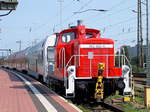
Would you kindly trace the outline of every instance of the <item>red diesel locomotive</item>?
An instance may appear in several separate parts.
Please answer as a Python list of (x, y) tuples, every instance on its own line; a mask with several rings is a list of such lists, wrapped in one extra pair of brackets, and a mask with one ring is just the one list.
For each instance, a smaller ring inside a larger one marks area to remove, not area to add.
[(34, 76), (44, 82), (51, 86), (55, 86), (56, 90), (60, 91), (65, 93), (66, 97), (75, 97), (79, 98), (92, 97), (99, 100), (103, 100), (107, 96), (114, 94), (118, 90), (122, 95), (127, 96), (132, 96), (133, 90), (131, 73), (132, 69), (129, 65), (127, 58), (123, 55), (115, 55), (114, 45), (114, 41), (111, 39), (102, 38), (99, 30), (87, 28), (78, 21), (78, 25), (62, 31), (62, 32), (54, 34), (48, 37), (36, 45), (10, 56), (5, 59), (5, 64), (11, 68), (15, 68)]

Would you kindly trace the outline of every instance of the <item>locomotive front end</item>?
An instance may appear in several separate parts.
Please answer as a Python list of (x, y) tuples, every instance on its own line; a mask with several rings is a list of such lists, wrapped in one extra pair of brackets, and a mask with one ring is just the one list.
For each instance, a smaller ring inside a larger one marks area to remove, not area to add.
[[(129, 74), (131, 72), (131, 68), (126, 65), (125, 61), (125, 57), (121, 55), (119, 56), (115, 55), (114, 48), (114, 43), (113, 39), (101, 38), (100, 32), (99, 30), (86, 28), (85, 27), (84, 25), (79, 25), (63, 31), (62, 31), (59, 36), (58, 43), (59, 43), (56, 49), (58, 53), (57, 58), (57, 67), (58, 67), (60, 71), (64, 73), (62, 77), (64, 77), (64, 85), (66, 89), (66, 96), (71, 97), (85, 98), (86, 97), (92, 97), (96, 99), (102, 100), (106, 97), (115, 93), (117, 90), (123, 95), (127, 93), (130, 95), (132, 91), (131, 82)], [(61, 72), (57, 72), (58, 75)], [(64, 69), (60, 69), (63, 68), (64, 66)]]
[[(93, 96), (96, 99), (102, 99), (102, 100), (107, 96), (114, 94), (117, 90), (123, 95), (124, 94), (128, 92), (124, 90), (128, 90), (129, 95), (131, 92), (131, 86), (129, 78), (125, 78), (129, 73), (125, 75), (124, 71), (125, 69), (124, 63), (120, 61), (118, 61), (118, 57), (121, 60), (125, 60), (124, 56), (119, 56), (115, 55), (114, 45), (114, 41), (111, 39), (102, 38), (100, 37), (100, 33), (98, 30), (92, 29), (88, 29), (83, 26), (79, 26), (77, 27), (78, 31), (78, 37), (79, 37), (78, 41), (75, 41), (73, 46), (74, 50), (74, 57), (72, 58), (74, 61), (75, 68), (76, 72), (76, 83), (75, 81), (76, 90), (79, 91), (87, 92), (88, 93), (84, 93), (85, 97), (89, 97)], [(125, 79), (129, 81), (125, 83)], [(130, 72), (129, 68), (127, 72), (125, 73)]]

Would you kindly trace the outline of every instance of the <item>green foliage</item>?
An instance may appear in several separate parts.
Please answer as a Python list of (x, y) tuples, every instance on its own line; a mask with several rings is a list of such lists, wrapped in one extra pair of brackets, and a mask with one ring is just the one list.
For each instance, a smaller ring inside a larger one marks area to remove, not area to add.
[(78, 108), (79, 108), (84, 112), (91, 112), (90, 108), (89, 110), (85, 105), (79, 105)]
[(135, 97), (135, 101), (139, 104), (143, 105), (144, 103), (144, 98), (139, 97)]
[(137, 57), (132, 57), (131, 60), (131, 65), (137, 65)]
[(137, 109), (133, 106), (132, 106), (128, 103), (120, 105), (123, 107), (125, 112), (137, 112), (139, 110)]
[(132, 65), (132, 68), (133, 72), (138, 73), (146, 73), (145, 69), (143, 68), (137, 67), (137, 65)]
[[(130, 63), (130, 60), (131, 60), (130, 56), (129, 56), (128, 47), (127, 46), (123, 46), (121, 47), (120, 51), (118, 51), (116, 52), (116, 55), (119, 55), (115, 57), (115, 65), (116, 67), (121, 67), (119, 65), (122, 65), (122, 64), (130, 64), (127, 61), (125, 57), (122, 57), (122, 55), (125, 55), (129, 61)], [(119, 56), (120, 55), (120, 56)]]
[[(128, 48), (127, 46), (123, 46), (123, 50), (124, 48), (125, 55), (128, 59), (129, 61), (131, 59), (129, 55)], [(123, 51), (124, 50), (120, 51), (123, 52)]]
[(131, 63), (133, 72), (140, 73), (146, 73), (145, 69), (140, 67), (137, 67), (138, 63), (138, 58), (136, 57), (132, 57), (130, 63)]

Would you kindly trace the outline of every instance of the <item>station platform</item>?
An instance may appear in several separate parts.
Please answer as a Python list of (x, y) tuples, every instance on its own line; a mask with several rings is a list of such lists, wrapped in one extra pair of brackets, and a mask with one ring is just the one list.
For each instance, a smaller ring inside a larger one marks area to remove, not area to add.
[(24, 75), (23, 74), (7, 70), (0, 69), (0, 112), (82, 112), (81, 110), (74, 105), (70, 103), (60, 96), (39, 82), (33, 79), (28, 76)]

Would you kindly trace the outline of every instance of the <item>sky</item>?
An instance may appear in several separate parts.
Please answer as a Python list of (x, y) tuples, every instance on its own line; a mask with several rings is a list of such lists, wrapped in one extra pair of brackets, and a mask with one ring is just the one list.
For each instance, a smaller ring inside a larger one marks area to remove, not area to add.
[[(75, 25), (77, 20), (83, 20), (83, 23), (86, 27), (91, 28), (99, 29), (103, 38), (110, 38), (116, 41), (116, 45), (118, 49), (122, 45), (130, 45), (132, 46), (136, 44), (136, 32), (137, 22), (136, 17), (137, 19), (137, 14), (132, 11), (137, 9), (137, 0), (18, 0), (19, 3), (16, 10), (9, 15), (4, 17), (0, 17), (0, 48), (5, 48), (12, 49), (14, 52), (19, 50), (19, 44), (15, 42), (21, 40), (22, 44), (21, 50), (43, 39), (47, 36), (52, 34), (54, 32), (58, 32), (68, 27), (68, 24)], [(145, 41), (145, 6), (143, 6), (143, 37)], [(90, 9), (102, 9), (107, 10), (106, 12), (90, 11), (86, 11), (85, 10)], [(0, 11), (0, 14), (4, 14), (7, 11)], [(73, 13), (76, 12), (80, 12), (82, 11), (86, 12), (80, 13)]]

